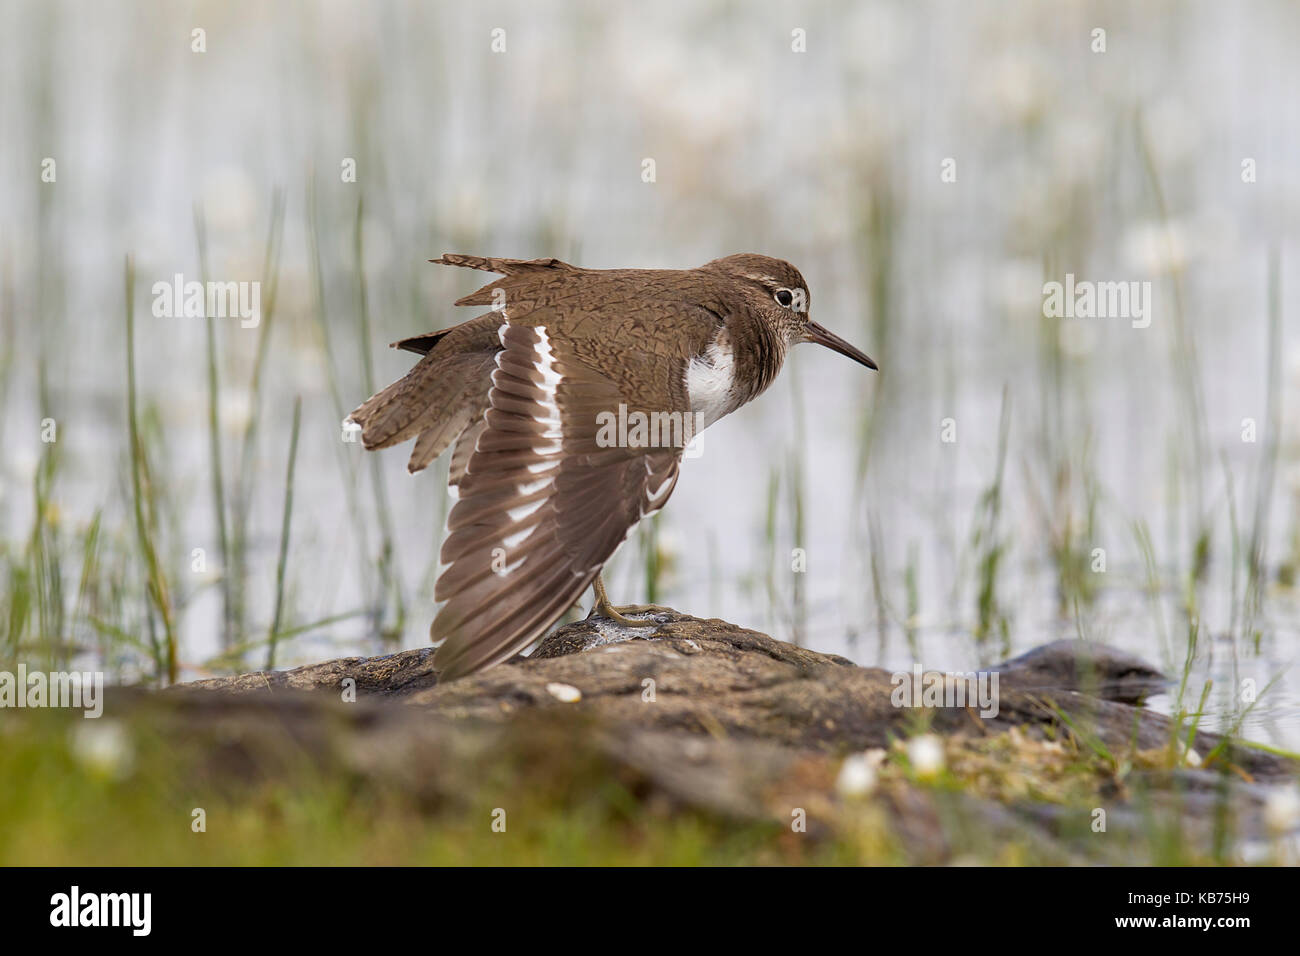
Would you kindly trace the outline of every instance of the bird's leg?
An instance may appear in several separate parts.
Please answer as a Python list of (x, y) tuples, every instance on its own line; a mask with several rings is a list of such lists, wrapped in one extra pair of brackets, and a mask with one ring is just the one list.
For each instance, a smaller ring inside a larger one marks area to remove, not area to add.
[(587, 617), (600, 616), (609, 619), (622, 626), (634, 627), (657, 626), (660, 622), (653, 619), (632, 619), (621, 614), (610, 602), (600, 573), (598, 573), (593, 583), (595, 598), (592, 609)]

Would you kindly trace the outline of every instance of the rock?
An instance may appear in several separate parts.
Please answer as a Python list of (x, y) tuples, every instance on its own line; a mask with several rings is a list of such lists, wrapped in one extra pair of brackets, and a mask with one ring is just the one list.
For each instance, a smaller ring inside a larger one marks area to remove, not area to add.
[[(372, 659), (347, 658), (283, 672), (198, 681), (155, 696), (170, 702), (178, 733), (201, 738), (220, 725), (226, 766), (276, 767), (278, 758), (259, 752), (281, 737), (354, 775), (392, 781), (437, 804), (462, 800), (483, 766), (540, 767), (550, 785), (578, 766), (618, 781), (645, 801), (660, 799), (727, 818), (789, 824), (792, 813), (807, 813), (809, 834), (833, 834), (855, 825), (857, 803), (835, 787), (844, 757), (871, 749), (897, 754), (864, 801), (887, 816), (905, 859), (935, 863), (968, 853), (999, 853), (993, 834), (1028, 833), (1041, 856), (1061, 863), (1104, 857), (1093, 841), (1070, 841), (1087, 829), (1087, 809), (1102, 800), (1116, 808), (1116, 827), (1142, 816), (1128, 805), (1134, 786), (1154, 805), (1183, 797), (1200, 822), (1190, 832), (1212, 836), (1210, 794), (1231, 793), (1246, 815), (1245, 833), (1260, 832), (1258, 782), (1295, 773), (1295, 762), (1233, 742), (1205, 769), (1128, 776), (1125, 767), (1166, 760), (1174, 735), (1170, 719), (1130, 703), (1165, 683), (1156, 669), (1115, 649), (1078, 641), (1058, 641), (998, 665), (998, 713), (981, 716), (976, 707), (896, 708), (893, 675), (720, 621), (698, 619), (664, 608), (644, 608), (660, 622), (655, 628), (625, 628), (600, 618), (565, 625), (546, 638), (533, 654), (446, 684), (437, 684), (428, 647)], [(947, 754), (947, 768), (965, 787), (930, 787), (908, 775), (902, 742), (922, 732), (936, 734)], [(1096, 783), (1084, 806), (1042, 803), (1041, 793), (1059, 783), (1062, 793), (1080, 780)], [(961, 846), (939, 821), (968, 820), (988, 844)], [(1219, 738), (1200, 732), (1195, 747), (1203, 758), (1213, 753)], [(355, 679), (357, 703), (340, 705), (342, 682)], [(1014, 775), (1041, 773), (1022, 787)], [(250, 747), (259, 755), (240, 759), (234, 754)]]
[[(892, 705), (893, 675), (879, 668), (858, 667), (843, 657), (815, 652), (718, 620), (700, 620), (668, 609), (654, 608), (664, 623), (654, 629), (622, 628), (604, 619), (589, 619), (564, 626), (545, 639), (533, 656), (449, 683), (413, 691), (409, 701), (457, 718), (492, 718), (556, 704), (545, 689), (549, 682), (568, 684), (582, 692), (581, 708), (605, 725), (629, 724), (643, 727), (767, 740), (790, 746), (836, 753), (884, 746), (903, 735), (915, 712)], [(1115, 649), (1080, 641), (1058, 641), (996, 666), (1001, 681), (998, 715), (981, 718), (973, 708), (939, 708), (928, 711), (937, 732), (996, 733), (1013, 727), (1066, 730), (1062, 717), (1079, 720), (1106, 746), (1121, 749), (1132, 743), (1144, 751), (1168, 745), (1171, 730), (1169, 718), (1105, 698), (1105, 694), (1132, 696), (1137, 688), (1163, 686), (1165, 679), (1154, 668)], [(1278, 764), (1269, 754), (1237, 750), (1234, 758), (1262, 773)], [(1198, 748), (1204, 751), (1218, 743), (1215, 736), (1201, 733)], [(1083, 691), (1095, 683), (1105, 693), (1099, 698)], [(653, 695), (655, 707), (646, 707), (646, 695)]]
[(698, 619), (671, 609), (654, 606), (639, 606), (630, 613), (632, 617), (652, 617), (661, 624), (653, 629), (624, 627), (604, 618), (589, 618), (558, 628), (545, 638), (526, 660), (539, 660), (559, 657), (636, 640), (669, 639), (680, 641), (720, 641), (733, 648), (759, 651), (777, 660), (803, 666), (830, 664), (853, 667), (853, 662), (837, 655), (820, 654), (774, 638), (760, 632), (745, 629), (718, 619)]
[(436, 684), (437, 677), (432, 665), (435, 648), (420, 648), (373, 658), (350, 657), (337, 659), (284, 671), (265, 672), (260, 671), (229, 677), (212, 678), (175, 685), (171, 690), (182, 688), (219, 691), (239, 694), (263, 691), (294, 690), (338, 690), (346, 677), (354, 680), (357, 694), (384, 697), (399, 697)]
[(1164, 692), (1171, 683), (1170, 679), (1139, 658), (1107, 645), (1076, 639), (1055, 641), (1035, 648), (992, 668), (1008, 676), (1013, 676), (1023, 689), (1043, 691), (1076, 690), (1106, 699), (1129, 703), (1139, 703), (1148, 697)]

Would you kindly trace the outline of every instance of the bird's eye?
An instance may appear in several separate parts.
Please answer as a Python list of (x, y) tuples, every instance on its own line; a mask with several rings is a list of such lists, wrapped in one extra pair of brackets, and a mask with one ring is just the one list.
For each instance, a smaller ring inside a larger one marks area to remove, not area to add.
[(788, 308), (793, 304), (794, 298), (793, 294), (790, 289), (782, 288), (776, 291), (774, 295), (775, 301), (783, 307)]

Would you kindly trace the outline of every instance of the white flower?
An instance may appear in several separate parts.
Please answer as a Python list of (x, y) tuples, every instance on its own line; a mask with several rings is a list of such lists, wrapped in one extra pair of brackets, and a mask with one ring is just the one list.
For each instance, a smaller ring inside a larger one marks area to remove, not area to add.
[(134, 763), (134, 747), (128, 731), (120, 722), (98, 718), (79, 721), (73, 726), (71, 736), (71, 751), (74, 757), (92, 772), (118, 778), (128, 775)]
[(885, 755), (884, 751), (879, 749), (851, 755), (845, 759), (841, 766), (835, 785), (836, 790), (841, 797), (850, 798), (864, 797), (869, 795), (875, 790), (877, 783), (877, 769)]
[(911, 738), (907, 745), (907, 752), (910, 763), (918, 777), (927, 778), (935, 776), (943, 770), (945, 765), (945, 753), (942, 739), (933, 733)]
[(1264, 820), (1270, 831), (1279, 834), (1287, 832), (1300, 825), (1300, 790), (1295, 785), (1273, 789), (1265, 799), (1263, 814)]
[(1037, 60), (1011, 54), (1007, 54), (986, 65), (976, 91), (985, 109), (999, 119), (1019, 124), (1029, 123), (1043, 113), (1051, 99), (1052, 77)]
[(229, 434), (241, 435), (249, 423), (252, 413), (250, 395), (243, 388), (222, 388), (219, 394), (219, 412), (222, 429)]
[(581, 691), (577, 688), (571, 685), (557, 682), (551, 682), (546, 685), (547, 692), (561, 702), (570, 703), (581, 701), (582, 697)]
[(1123, 257), (1130, 267), (1149, 274), (1164, 274), (1182, 270), (1187, 264), (1190, 255), (1189, 242), (1186, 230), (1176, 223), (1148, 222), (1132, 227), (1122, 239)]

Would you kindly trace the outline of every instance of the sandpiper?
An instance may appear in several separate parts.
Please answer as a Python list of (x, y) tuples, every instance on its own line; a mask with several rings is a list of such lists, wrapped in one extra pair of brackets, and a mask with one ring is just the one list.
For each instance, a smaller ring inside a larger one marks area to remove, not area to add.
[[(407, 470), (418, 473), (450, 446), (449, 482), (458, 495), (449, 515), (435, 597), (444, 604), (430, 627), (440, 679), (451, 679), (491, 666), (525, 650), (593, 585), (593, 612), (630, 627), (655, 623), (622, 615), (610, 604), (600, 576), (602, 568), (638, 522), (663, 507), (675, 484), (684, 449), (696, 432), (760, 395), (776, 379), (791, 345), (818, 342), (874, 370), (872, 359), (808, 317), (809, 292), (800, 272), (788, 262), (756, 254), (731, 255), (690, 270), (585, 269), (552, 258), (525, 260), (447, 254), (434, 261), (503, 275), (455, 304), (491, 307), (489, 312), (450, 328), (392, 343), (424, 356), (406, 376), (379, 392), (352, 413), (368, 450), (416, 439)], [(636, 414), (662, 428), (611, 428)]]

